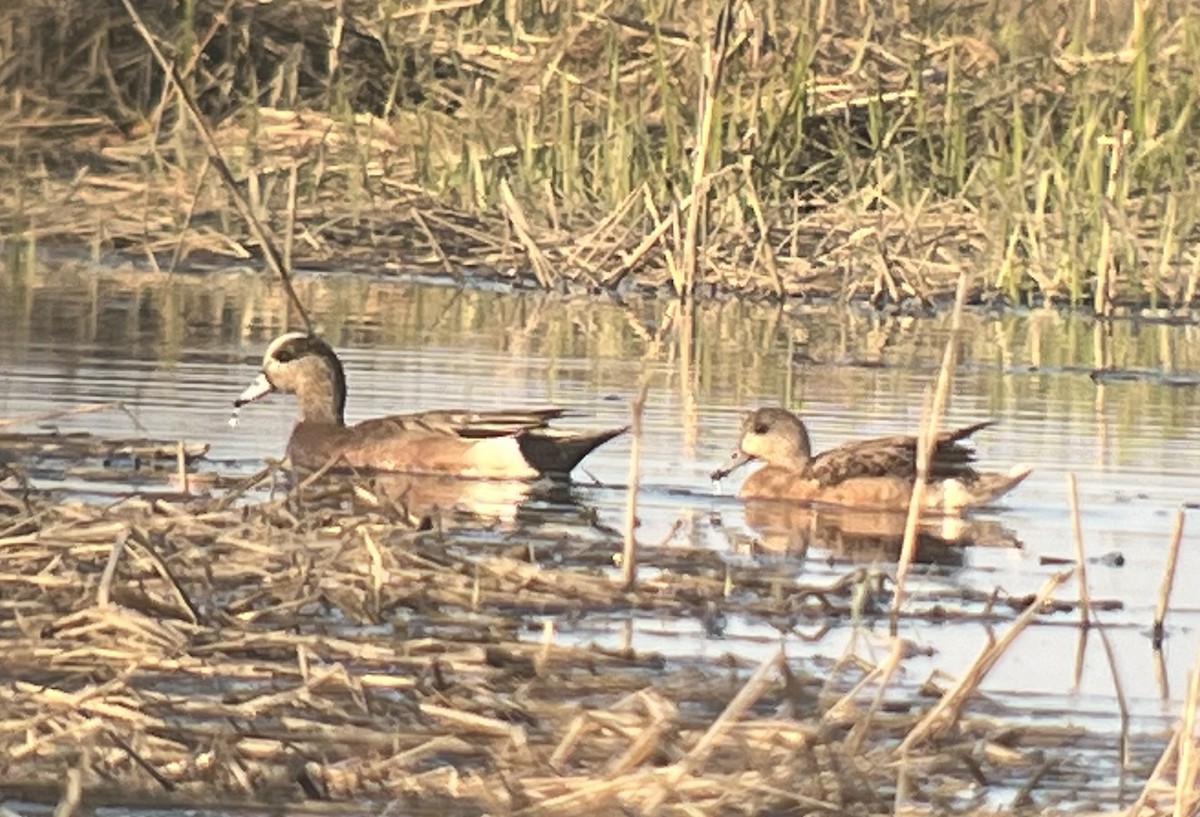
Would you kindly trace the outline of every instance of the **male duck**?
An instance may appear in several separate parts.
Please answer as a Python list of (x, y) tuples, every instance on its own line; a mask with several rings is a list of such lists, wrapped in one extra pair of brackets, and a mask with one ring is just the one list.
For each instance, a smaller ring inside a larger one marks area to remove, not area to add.
[(343, 366), (332, 348), (321, 337), (295, 331), (278, 337), (267, 347), (259, 376), (233, 403), (237, 408), (276, 391), (297, 395), (298, 417), (286, 450), (295, 467), (318, 468), (332, 461), (361, 469), (437, 474), (467, 478), (528, 480), (544, 476), (566, 478), (578, 463), (595, 448), (627, 430), (618, 428), (589, 433), (574, 433), (548, 427), (550, 421), (566, 413), (559, 408), (470, 411), (433, 411), (368, 419), (350, 427), (345, 424), (346, 381)]
[[(908, 508), (916, 475), (917, 439), (912, 436), (894, 436), (851, 442), (813, 457), (807, 430), (800, 418), (785, 409), (768, 407), (751, 412), (743, 423), (739, 447), (730, 466), (713, 472), (712, 479), (721, 479), (740, 466), (757, 459), (766, 464), (745, 480), (738, 494), (743, 499), (815, 502), (875, 510), (901, 511)], [(992, 420), (940, 433), (931, 460), (924, 506), (929, 511), (953, 516), (970, 507), (985, 505), (1012, 490), (1032, 472), (1028, 466), (1014, 466), (1008, 473), (980, 472), (971, 467), (975, 453), (962, 442), (977, 431), (993, 424)]]

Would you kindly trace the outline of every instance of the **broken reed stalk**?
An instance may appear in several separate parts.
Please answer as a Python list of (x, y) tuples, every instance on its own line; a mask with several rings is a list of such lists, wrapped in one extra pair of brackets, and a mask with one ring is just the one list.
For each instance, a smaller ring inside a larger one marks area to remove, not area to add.
[(1197, 727), (1200, 722), (1200, 661), (1189, 672), (1189, 690), (1180, 727), (1181, 738), (1180, 743), (1181, 748), (1176, 777), (1174, 813), (1179, 816), (1196, 814), (1197, 801), (1200, 801), (1200, 748), (1198, 744)]
[[(128, 537), (133, 539), (133, 546), (140, 555), (152, 563), (158, 576), (162, 579), (177, 602), (176, 614), (192, 624), (198, 624), (201, 619), (201, 612), (172, 570), (168, 563), (153, 545), (152, 541), (131, 529)], [(155, 504), (155, 510), (161, 512), (175, 510), (167, 503), (159, 499)], [(131, 545), (126, 544), (127, 551)]]
[(642, 423), (651, 375), (650, 363), (658, 357), (666, 337), (680, 325), (680, 301), (673, 301), (668, 305), (659, 329), (647, 345), (642, 357), (642, 369), (639, 378), (638, 388), (631, 406), (631, 447), (625, 518), (623, 527), (622, 580), (624, 588), (631, 591), (636, 584), (637, 558), (636, 528), (638, 524), (637, 513), (637, 498), (640, 482), (640, 457), (642, 441)]
[(1044, 776), (1056, 765), (1056, 760), (1046, 759), (1032, 770), (1026, 782), (1021, 785), (1010, 801), (1009, 809), (1013, 811), (1020, 809), (1028, 809), (1033, 805), (1032, 793), (1041, 782)]
[(1036, 618), (1057, 587), (1073, 574), (1070, 570), (1051, 575), (1030, 605), (1013, 623), (1001, 638), (985, 647), (971, 667), (950, 690), (944, 693), (938, 702), (915, 727), (911, 729), (894, 753), (901, 756), (922, 742), (949, 727), (959, 719), (962, 709), (995, 663), (1023, 630)]
[[(859, 754), (870, 731), (873, 718), (885, 702), (885, 692), (893, 676), (900, 667), (907, 652), (907, 645), (900, 637), (893, 637), (891, 641), (891, 648), (888, 656), (881, 667), (877, 666), (864, 680), (879, 677), (876, 694), (866, 712), (855, 719), (855, 723), (843, 744), (844, 749), (852, 755)], [(849, 694), (839, 701), (839, 705), (848, 704)], [(857, 692), (857, 688), (851, 692)]]
[(182, 438), (178, 442), (176, 454), (176, 475), (180, 488), (181, 493), (185, 495), (190, 494), (190, 486), (188, 476), (186, 453), (186, 443)]
[(130, 0), (121, 0), (136, 30), (183, 102), (190, 115), (211, 162), (239, 213), (260, 245), (267, 264), (278, 277), (291, 306), (295, 309), (308, 332), (313, 332), (313, 325), (292, 284), (290, 275), (283, 256), (268, 230), (254, 214), (253, 209), (242, 194), (234, 177), (202, 113), (186, 87), (174, 63), (167, 60), (157, 46), (153, 37)]
[(87, 762), (87, 758), (90, 753), (86, 745), (80, 753), (77, 763), (67, 770), (62, 786), (62, 791), (53, 813), (54, 817), (73, 817), (80, 812), (83, 796), (83, 770)]
[(109, 606), (112, 586), (118, 564), (124, 552), (126, 543), (129, 535), (128, 531), (122, 531), (114, 538), (114, 542), (97, 590), (96, 603), (99, 608)]
[[(1097, 253), (1095, 275), (1095, 291), (1093, 295), (1094, 312), (1098, 317), (1107, 318), (1112, 316), (1116, 269), (1113, 247), (1113, 220), (1106, 215), (1101, 216), (1100, 233), (1100, 248)], [(1105, 200), (1110, 205), (1117, 201), (1119, 192), (1119, 182), (1124, 157), (1126, 113), (1123, 109), (1118, 112), (1113, 136), (1099, 141), (1111, 149), (1105, 193)]]
[(1076, 571), (1079, 587), (1081, 626), (1085, 628), (1089, 625), (1091, 618), (1091, 605), (1086, 570), (1082, 529), (1077, 488), (1077, 482), (1074, 472), (1067, 474), (1068, 496), (1069, 508), (1071, 516), (1072, 528), (1076, 561)]
[[(1180, 717), (1180, 721), (1160, 755), (1153, 770), (1146, 780), (1136, 800), (1125, 813), (1129, 815), (1140, 815), (1152, 796), (1162, 791), (1165, 786), (1164, 778), (1173, 764), (1175, 769), (1174, 802), (1171, 814), (1180, 816), (1194, 814), (1200, 794), (1200, 748), (1196, 731), (1200, 718), (1197, 711), (1200, 706), (1200, 650), (1198, 648), (1196, 658), (1188, 674), (1188, 691)], [(1154, 813), (1161, 814), (1165, 810), (1156, 808)]]
[(294, 161), (289, 168), (284, 234), (284, 241), (282, 255), (282, 268), (286, 270), (292, 270), (292, 258), (295, 239), (295, 230), (297, 203), (298, 175), (298, 167)]
[[(1179, 726), (1173, 732), (1167, 744), (1160, 755), (1152, 772), (1146, 780), (1138, 797), (1125, 813), (1129, 815), (1140, 815), (1153, 792), (1161, 788), (1161, 780), (1174, 761), (1178, 769), (1178, 760), (1180, 753), (1180, 745), (1184, 731), (1184, 724), (1187, 720), (1187, 712), (1190, 702), (1186, 702)], [(1195, 667), (1189, 675), (1195, 675)], [(1162, 813), (1156, 810), (1155, 814)]]
[(780, 650), (760, 664), (739, 691), (686, 755), (666, 769), (659, 788), (647, 801), (643, 813), (654, 814), (666, 798), (676, 789), (683, 778), (699, 774), (712, 752), (731, 729), (735, 722), (741, 719), (767, 690), (773, 682), (773, 675), (779, 672), (785, 660), (784, 653)]
[(553, 268), (533, 237), (531, 227), (522, 207), (511, 189), (507, 179), (501, 179), (499, 189), (503, 211), (526, 254), (537, 281), (542, 288), (548, 290), (553, 287), (555, 277)]
[(1152, 641), (1154, 650), (1160, 650), (1162, 646), (1164, 637), (1164, 623), (1173, 587), (1180, 546), (1184, 529), (1186, 511), (1185, 507), (1180, 507), (1177, 511), (1166, 563), (1157, 601), (1155, 617), (1152, 632)]
[[(663, 257), (673, 281), (682, 281), (682, 275), (679, 271), (679, 264), (675, 261), (671, 252), (667, 250), (665, 236), (670, 231), (673, 235), (677, 247), (680, 242), (679, 235), (679, 211), (691, 208), (697, 197), (695, 191), (673, 205), (665, 218), (660, 218), (648, 185), (644, 185), (639, 192), (643, 194), (645, 208), (654, 218), (655, 226), (629, 253), (622, 253), (620, 262), (616, 268), (601, 281), (602, 285), (609, 288), (615, 287), (640, 264), (646, 263), (647, 257), (656, 244), (664, 244)], [(613, 243), (605, 256), (615, 253), (619, 248), (619, 244)]]
[(7, 418), (0, 418), (0, 429), (15, 425), (21, 425), (34, 424), (53, 419), (87, 413), (99, 412), (123, 406), (118, 402), (107, 402), (87, 404), (69, 408)]
[(441, 243), (431, 229), (429, 224), (416, 206), (411, 206), (408, 213), (429, 244), (444, 272), (459, 283), (463, 283), (463, 276), (457, 267), (451, 263)]
[[(204, 160), (193, 187), (190, 203), (177, 234), (168, 269), (169, 273), (173, 275), (177, 270), (186, 250), (188, 229), (195, 219), (196, 212), (201, 202), (201, 194), (207, 181), (208, 173), (212, 163), (211, 159), (206, 153)], [(164, 104), (169, 94), (170, 86), (165, 84), (162, 93)], [(149, 254), (153, 259), (153, 253)]]
[[(688, 210), (683, 237), (682, 256), (676, 268), (672, 271), (675, 290), (678, 297), (693, 297), (698, 275), (698, 248), (701, 241), (700, 233), (701, 217), (707, 207), (709, 183), (707, 176), (707, 161), (711, 148), (717, 104), (734, 16), (733, 0), (722, 0), (722, 8), (717, 18), (716, 30), (709, 36), (701, 33), (704, 44), (702, 51), (702, 77), (699, 86), (699, 110), (691, 176), (691, 206)], [(707, 4), (702, 2), (701, 20), (708, 20)]]
[(892, 631), (896, 630), (899, 612), (903, 602), (905, 581), (915, 555), (921, 514), (926, 492), (930, 461), (937, 442), (940, 422), (947, 405), (957, 357), (957, 347), (962, 325), (962, 316), (967, 286), (967, 275), (965, 271), (959, 275), (951, 319), (950, 335), (947, 340), (932, 399), (918, 435), (917, 470), (907, 515), (900, 557), (897, 567), (896, 582), (891, 613)]
[(1119, 710), (1121, 723), (1120, 742), (1120, 752), (1122, 767), (1126, 767), (1128, 760), (1128, 745), (1129, 711), (1121, 680), (1114, 650), (1105, 628), (1101, 623), (1096, 611), (1091, 609), (1092, 622), (1100, 636), (1109, 666)]
[(637, 393), (631, 405), (631, 436), (629, 470), (625, 515), (623, 531), (622, 572), (622, 584), (629, 591), (635, 587), (637, 575), (637, 542), (636, 538), (637, 518), (637, 499), (640, 481), (640, 459), (642, 440), (642, 424), (649, 383), (649, 376), (644, 373)]

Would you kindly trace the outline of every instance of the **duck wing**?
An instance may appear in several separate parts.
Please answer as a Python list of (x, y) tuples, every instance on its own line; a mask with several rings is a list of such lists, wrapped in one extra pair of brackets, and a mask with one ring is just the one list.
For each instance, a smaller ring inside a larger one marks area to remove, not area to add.
[(548, 428), (550, 422), (565, 415), (567, 410), (553, 407), (533, 409), (460, 410), (454, 409), (428, 411), (393, 415), (365, 420), (353, 427), (365, 437), (439, 436), (478, 439), (519, 435), (531, 431)]
[(567, 477), (577, 464), (595, 448), (627, 430), (623, 427), (593, 432), (578, 432), (549, 427), (550, 421), (565, 415), (567, 410), (557, 408), (471, 411), (448, 410), (396, 415), (367, 420), (347, 430), (355, 436), (356, 454), (345, 453), (353, 465), (357, 456), (363, 466), (399, 471), (424, 471), (507, 479), (525, 479), (540, 476)]
[[(917, 469), (917, 437), (909, 435), (897, 435), (848, 443), (817, 455), (809, 465), (809, 476), (824, 486), (835, 485), (851, 478), (897, 476), (915, 480)], [(993, 424), (995, 420), (989, 420), (939, 433), (931, 461), (929, 478), (935, 480), (956, 478), (974, 480), (976, 473), (972, 465), (975, 451), (963, 443), (974, 433)]]

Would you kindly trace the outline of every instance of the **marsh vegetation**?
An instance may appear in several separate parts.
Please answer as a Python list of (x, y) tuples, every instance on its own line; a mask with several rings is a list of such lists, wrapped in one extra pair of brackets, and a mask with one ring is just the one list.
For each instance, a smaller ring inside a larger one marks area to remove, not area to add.
[(306, 267), (496, 277), (542, 286), (868, 297), (878, 304), (935, 300), (950, 293), (961, 270), (973, 273), (971, 299), (1096, 304), (1099, 310), (1193, 304), (1198, 276), (1197, 109), (1200, 21), (1195, 2), (868, 2), (585, 4), (523, 0), (430, 7), (385, 0), (149, 3), (22, 0), (0, 9), (0, 104), (6, 121), (0, 141), (0, 231), (28, 244), (86, 246), (98, 255), (114, 250), (166, 267), (261, 259), (261, 242), (232, 208), (224, 171), (292, 263)]

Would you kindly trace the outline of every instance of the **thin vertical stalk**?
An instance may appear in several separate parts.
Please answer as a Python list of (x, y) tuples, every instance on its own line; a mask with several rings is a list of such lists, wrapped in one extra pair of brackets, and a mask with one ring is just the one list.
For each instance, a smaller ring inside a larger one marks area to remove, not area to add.
[(940, 422), (948, 401), (957, 355), (957, 348), (962, 326), (962, 315), (966, 292), (967, 276), (965, 272), (959, 276), (951, 321), (950, 336), (947, 341), (933, 395), (918, 437), (917, 472), (912, 491), (906, 522), (901, 554), (897, 568), (896, 584), (891, 614), (893, 630), (904, 598), (904, 585), (915, 554), (918, 530), (928, 481), (929, 464), (938, 436)]

